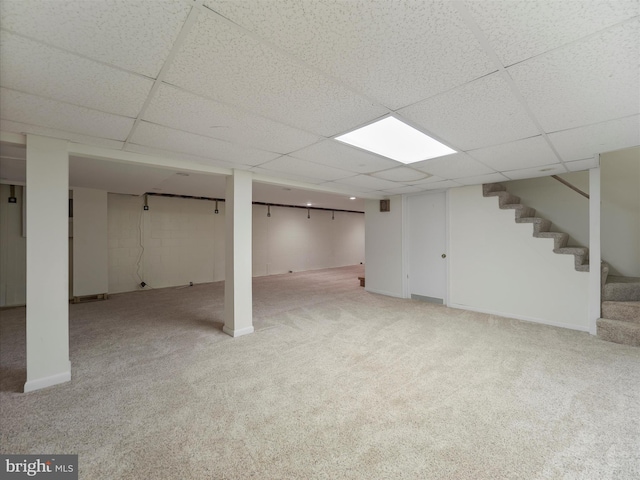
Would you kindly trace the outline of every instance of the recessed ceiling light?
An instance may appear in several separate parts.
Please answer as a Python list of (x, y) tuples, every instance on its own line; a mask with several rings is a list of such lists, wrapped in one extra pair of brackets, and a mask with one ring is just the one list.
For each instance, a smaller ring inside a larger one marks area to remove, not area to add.
[(353, 196), (349, 198), (351, 200), (355, 200), (356, 198), (357, 197)]
[(309, 206), (312, 206), (312, 203), (308, 203), (305, 205)]
[(451, 154), (456, 151), (392, 116), (388, 117), (334, 138), (339, 141), (386, 157), (407, 164)]

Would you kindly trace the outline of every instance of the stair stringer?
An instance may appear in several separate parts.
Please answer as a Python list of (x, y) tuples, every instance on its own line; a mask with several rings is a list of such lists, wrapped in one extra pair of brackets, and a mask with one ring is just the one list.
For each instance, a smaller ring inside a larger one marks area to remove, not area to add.
[(531, 223), (533, 227), (533, 236), (539, 238), (552, 238), (554, 242), (553, 252), (557, 254), (565, 254), (574, 256), (574, 267), (576, 271), (585, 272), (589, 272), (589, 252), (587, 247), (577, 246), (568, 246), (569, 234), (557, 231), (551, 231), (552, 224), (549, 220), (535, 216), (536, 210), (520, 202), (520, 198), (506, 191), (505, 187), (497, 182), (492, 184), (483, 184), (483, 196), (488, 197), (498, 197), (500, 209), (510, 209), (515, 211), (515, 223)]

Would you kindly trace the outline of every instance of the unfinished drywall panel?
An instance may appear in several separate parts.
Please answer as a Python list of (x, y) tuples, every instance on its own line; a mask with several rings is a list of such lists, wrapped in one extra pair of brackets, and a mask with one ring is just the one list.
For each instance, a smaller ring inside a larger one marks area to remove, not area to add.
[[(536, 178), (506, 182), (502, 182), (509, 192), (521, 198), (522, 203), (537, 210), (535, 214), (549, 220), (554, 224), (554, 230), (560, 231), (569, 234), (570, 238), (569, 245), (589, 246), (589, 199), (553, 178), (548, 176)], [(589, 195), (589, 171), (581, 171), (558, 175), (562, 179), (567, 181)]]
[(588, 316), (588, 273), (575, 271), (573, 255), (559, 255), (553, 253), (553, 240), (532, 237), (532, 224), (515, 224), (513, 210), (499, 210), (497, 197), (483, 197), (481, 185), (451, 189), (449, 199), (450, 251), (450, 306), (478, 311), (585, 331), (589, 329)]
[(632, 148), (600, 155), (601, 167), (601, 250), (602, 260), (610, 264), (610, 274), (636, 277), (640, 277), (640, 147)]
[(403, 201), (401, 196), (394, 196), (389, 199), (389, 211), (380, 211), (380, 200), (366, 200), (365, 205), (365, 264), (366, 290), (375, 293), (399, 297), (404, 296), (403, 271)]
[(15, 203), (9, 203), (8, 200), (11, 195), (10, 185), (0, 184), (0, 306), (9, 306), (24, 305), (26, 301), (26, 237), (22, 236), (23, 208), (23, 186), (14, 186), (14, 193)]
[(108, 293), (108, 233), (107, 210), (107, 192), (93, 189), (81, 188), (73, 188), (73, 260), (72, 265), (73, 293), (75, 297)]

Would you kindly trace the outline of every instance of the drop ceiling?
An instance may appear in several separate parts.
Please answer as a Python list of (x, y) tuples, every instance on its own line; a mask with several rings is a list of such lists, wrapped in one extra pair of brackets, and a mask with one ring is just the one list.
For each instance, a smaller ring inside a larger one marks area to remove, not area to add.
[[(638, 0), (543, 0), (427, 1), (367, 0), (57, 0), (1, 0), (0, 5), (0, 129), (3, 134), (40, 134), (113, 153), (116, 160), (124, 151), (173, 161), (174, 168), (74, 156), (70, 163), (70, 184), (123, 193), (157, 192), (216, 197), (224, 196), (224, 176), (199, 174), (193, 167), (187, 177), (177, 174), (182, 161), (208, 168), (248, 170), (271, 182), (256, 184), (254, 200), (277, 203), (313, 202), (323, 207), (362, 210), (362, 203), (349, 201), (347, 197), (374, 198), (495, 181), (525, 178), (588, 169), (597, 165), (596, 154), (640, 145), (640, 5)], [(343, 145), (332, 137), (391, 114), (451, 146), (460, 153), (408, 165)], [(23, 155), (17, 146), (4, 143), (0, 148), (1, 181), (24, 181)]]

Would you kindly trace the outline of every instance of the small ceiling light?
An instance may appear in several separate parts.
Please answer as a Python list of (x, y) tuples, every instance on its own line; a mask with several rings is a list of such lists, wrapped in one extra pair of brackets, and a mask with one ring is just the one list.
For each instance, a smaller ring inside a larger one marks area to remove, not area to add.
[(148, 197), (146, 193), (144, 196), (144, 205), (143, 210), (147, 211), (149, 210), (148, 201)]
[(308, 203), (306, 204), (308, 207), (312, 206), (312, 203)]
[(270, 209), (270, 205), (266, 206), (268, 207), (267, 212), (267, 217), (271, 217)]
[(407, 164), (452, 154), (456, 151), (392, 116), (388, 116), (382, 119), (342, 135), (335, 137), (336, 140), (385, 157)]
[(352, 196), (348, 199), (352, 200), (356, 200), (356, 197), (354, 196)]
[(219, 213), (218, 206), (218, 200), (215, 200), (215, 207), (214, 214), (218, 214)]
[(15, 195), (15, 187), (14, 185), (10, 185), (10, 195), (8, 198), (8, 203), (17, 203), (17, 199)]

